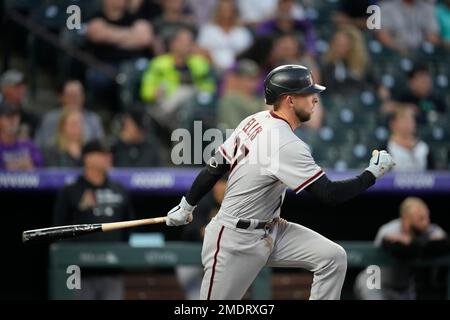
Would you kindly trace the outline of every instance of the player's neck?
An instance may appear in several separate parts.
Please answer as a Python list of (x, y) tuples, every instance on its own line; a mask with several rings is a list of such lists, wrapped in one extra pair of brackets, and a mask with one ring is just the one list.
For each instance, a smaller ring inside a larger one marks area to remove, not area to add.
[(294, 130), (300, 126), (300, 122), (296, 115), (289, 112), (286, 112), (282, 110), (276, 110), (278, 111), (273, 111), (278, 117), (282, 118), (289, 123), (290, 126), (292, 130)]

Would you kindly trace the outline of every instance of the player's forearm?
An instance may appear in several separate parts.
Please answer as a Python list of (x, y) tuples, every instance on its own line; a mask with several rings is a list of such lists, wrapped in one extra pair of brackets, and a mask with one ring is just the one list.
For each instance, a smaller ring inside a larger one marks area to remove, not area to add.
[(186, 195), (186, 200), (190, 205), (195, 206), (203, 197), (207, 193), (213, 188), (216, 183), (230, 168), (229, 164), (219, 164), (215, 167), (208, 164), (198, 175), (195, 180), (190, 189)]
[(322, 202), (329, 205), (336, 205), (342, 203), (351, 199), (363, 192), (375, 183), (375, 178), (373, 174), (367, 171), (365, 171), (360, 175), (350, 179), (338, 181), (330, 181), (326, 175), (324, 175), (312, 184), (306, 189)]

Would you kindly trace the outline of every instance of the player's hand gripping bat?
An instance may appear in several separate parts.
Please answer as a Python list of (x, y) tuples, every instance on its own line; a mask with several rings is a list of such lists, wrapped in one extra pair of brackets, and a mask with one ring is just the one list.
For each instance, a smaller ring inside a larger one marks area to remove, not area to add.
[(158, 217), (154, 218), (118, 222), (99, 224), (82, 224), (61, 226), (46, 228), (23, 231), (22, 238), (23, 243), (38, 242), (49, 242), (64, 239), (77, 237), (83, 235), (100, 232), (105, 232), (118, 229), (128, 228), (159, 223), (164, 223), (167, 217)]

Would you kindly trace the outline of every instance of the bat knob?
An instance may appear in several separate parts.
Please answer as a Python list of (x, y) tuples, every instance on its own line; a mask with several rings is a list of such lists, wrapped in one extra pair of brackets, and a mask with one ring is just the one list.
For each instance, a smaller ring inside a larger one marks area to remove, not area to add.
[(372, 156), (378, 156), (376, 155), (380, 152), (379, 151), (375, 149), (375, 150), (372, 151)]
[(22, 242), (25, 243), (29, 240), (29, 234), (28, 236), (27, 232), (23, 232), (22, 235)]

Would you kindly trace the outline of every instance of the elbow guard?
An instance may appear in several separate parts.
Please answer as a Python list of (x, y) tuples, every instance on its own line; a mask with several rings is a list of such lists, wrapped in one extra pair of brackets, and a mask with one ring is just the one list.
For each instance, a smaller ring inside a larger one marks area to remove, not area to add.
[(230, 164), (228, 164), (221, 154), (218, 152), (216, 155), (209, 159), (208, 163), (206, 167), (209, 173), (216, 176), (222, 176), (230, 170)]

